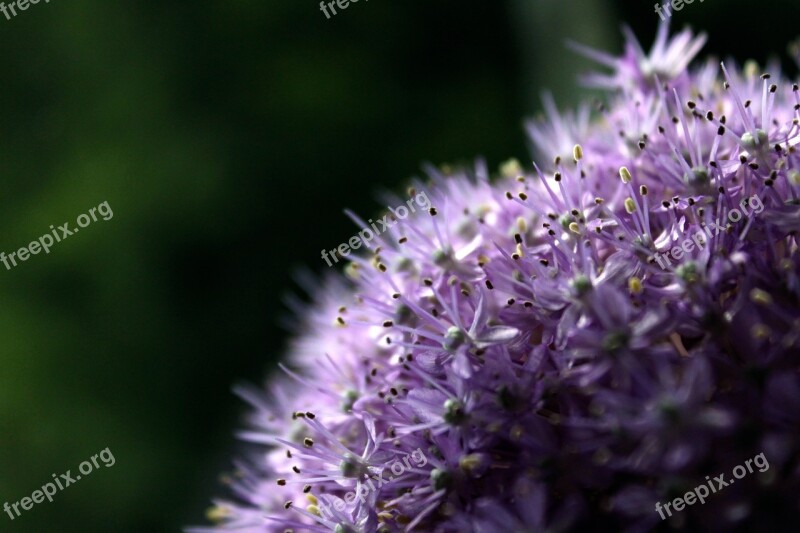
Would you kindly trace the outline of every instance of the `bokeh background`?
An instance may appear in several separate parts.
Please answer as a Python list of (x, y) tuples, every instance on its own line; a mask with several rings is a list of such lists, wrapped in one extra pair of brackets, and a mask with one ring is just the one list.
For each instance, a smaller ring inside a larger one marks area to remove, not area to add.
[[(109, 446), (117, 463), (99, 470), (13, 521), (0, 513), (0, 530), (27, 532), (177, 531), (185, 525), (202, 524), (211, 496), (227, 494), (218, 479), (240, 446), (233, 437), (247, 408), (230, 391), (238, 381), (262, 382), (273, 369), (286, 341), (284, 294), (301, 293), (293, 278), (303, 266), (318, 275), (328, 270), (319, 253), (347, 239), (356, 230), (341, 211), (346, 206), (366, 215), (378, 210), (377, 192), (397, 189), (426, 162), (459, 164), (483, 156), (494, 169), (504, 160), (529, 156), (521, 121), (539, 112), (541, 90), (551, 88), (560, 107), (570, 107), (587, 94), (575, 88), (575, 74), (591, 65), (563, 47), (568, 38), (617, 52), (621, 50), (620, 24), (627, 22), (649, 47), (658, 19), (651, 1), (529, 0), (478, 2), (431, 0), (363, 0), (327, 21), (315, 0), (174, 0), (159, 2), (108, 0), (52, 0), (34, 5), (11, 20), (0, 18), (0, 251), (11, 252), (106, 200), (115, 214), (9, 271), (0, 267), (0, 503), (19, 501), (52, 478)], [(800, 33), (797, 1), (696, 1), (673, 16), (673, 27), (690, 24), (711, 34), (706, 51), (763, 61), (772, 54), (786, 55), (786, 44)]]

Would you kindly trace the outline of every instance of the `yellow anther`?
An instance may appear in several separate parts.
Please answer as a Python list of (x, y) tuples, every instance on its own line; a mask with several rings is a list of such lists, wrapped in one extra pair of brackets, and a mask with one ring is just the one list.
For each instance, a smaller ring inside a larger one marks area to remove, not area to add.
[(763, 324), (755, 324), (751, 329), (751, 335), (755, 338), (761, 340), (769, 338), (771, 333), (771, 329), (767, 326)]
[(344, 271), (346, 276), (352, 280), (356, 281), (360, 278), (359, 269), (359, 264), (351, 262), (346, 265)]
[(751, 300), (752, 301), (757, 304), (767, 306), (772, 304), (773, 300), (770, 294), (761, 289), (755, 288), (751, 290), (749, 295)]
[(629, 289), (632, 294), (639, 294), (642, 292), (643, 288), (642, 282), (640, 278), (634, 276), (629, 279), (628, 284)]
[(230, 517), (231, 515), (229, 508), (221, 506), (213, 506), (206, 511), (206, 517), (211, 521), (216, 523), (220, 523), (226, 518)]
[(502, 175), (509, 178), (513, 178), (516, 177), (522, 173), (522, 168), (518, 160), (514, 158), (512, 158), (501, 164), (500, 170)]
[(752, 59), (748, 59), (745, 63), (743, 68), (745, 76), (749, 78), (753, 78), (758, 76), (760, 71), (760, 67), (756, 61)]

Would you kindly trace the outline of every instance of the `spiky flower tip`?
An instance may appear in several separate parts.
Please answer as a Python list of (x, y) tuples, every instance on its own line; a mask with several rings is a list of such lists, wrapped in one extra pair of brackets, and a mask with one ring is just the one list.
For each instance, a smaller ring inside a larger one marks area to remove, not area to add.
[[(755, 64), (686, 66), (704, 40), (686, 31), (670, 39), (662, 25), (650, 55), (630, 37), (622, 59), (586, 50), (613, 72), (588, 78), (609, 92), (596, 117), (585, 111), (564, 118), (548, 103), (549, 121), (528, 125), (540, 163), (529, 170), (511, 161), (492, 182), (483, 166), (461, 171), (429, 169), (430, 179), (413, 185), (431, 199), (431, 210), (397, 221), (345, 269), (348, 278), (336, 278), (319, 287), (285, 367), (286, 378), (272, 382), (267, 393), (241, 391), (255, 409), (247, 439), (266, 447), (229, 477), (236, 501), (218, 501), (210, 513), (218, 528), (250, 532), (499, 532), (579, 530), (642, 531), (660, 527), (717, 530), (784, 530), (800, 512), (800, 196), (800, 99), (797, 88), (774, 68), (764, 74)], [(655, 504), (671, 502), (722, 474), (729, 487), (716, 486), (705, 502), (673, 508), (663, 521)], [(733, 485), (732, 470), (761, 453), (765, 459)]]

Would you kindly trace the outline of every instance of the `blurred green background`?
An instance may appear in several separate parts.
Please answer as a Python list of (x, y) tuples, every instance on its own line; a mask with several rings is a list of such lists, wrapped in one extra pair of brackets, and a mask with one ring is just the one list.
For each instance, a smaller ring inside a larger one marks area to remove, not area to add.
[[(240, 446), (233, 437), (247, 408), (229, 392), (234, 382), (263, 382), (285, 345), (283, 294), (297, 290), (292, 276), (303, 264), (318, 274), (326, 268), (319, 251), (340, 242), (355, 230), (341, 211), (345, 206), (366, 214), (377, 210), (376, 192), (398, 188), (426, 162), (458, 164), (483, 155), (493, 169), (509, 157), (528, 159), (522, 119), (538, 112), (540, 90), (552, 88), (561, 107), (573, 106), (582, 93), (575, 88), (575, 75), (590, 65), (563, 48), (567, 38), (620, 52), (619, 24), (627, 21), (649, 46), (657, 21), (652, 2), (526, 0), (481, 2), (363, 0), (327, 21), (315, 0), (264, 0), (125, 2), (117, 0), (54, 0), (33, 5), (9, 21), (0, 14), (0, 251), (13, 252), (44, 233), (107, 200), (115, 214), (9, 271), (0, 265), (0, 409), (0, 503), (18, 501), (61, 473), (109, 446), (117, 463), (99, 470), (13, 521), (0, 513), (0, 530), (28, 532), (176, 531), (186, 525), (205, 523), (204, 512), (214, 495), (227, 495), (218, 478)], [(784, 53), (787, 42), (797, 36), (797, 2), (696, 2), (674, 16), (674, 26), (691, 23), (710, 32), (709, 50), (763, 61), (770, 51)]]

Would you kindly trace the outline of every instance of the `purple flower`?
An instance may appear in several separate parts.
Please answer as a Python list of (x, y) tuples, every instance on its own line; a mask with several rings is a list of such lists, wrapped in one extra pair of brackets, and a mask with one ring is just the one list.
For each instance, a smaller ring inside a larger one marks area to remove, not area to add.
[(218, 524), (205, 530), (379, 532), (415, 531), (460, 532), (601, 530), (645, 531), (662, 523), (654, 508), (762, 452), (775, 466), (672, 516), (673, 526), (726, 530), (769, 525), (775, 530), (800, 511), (800, 416), (800, 257), (797, 234), (800, 229), (800, 94), (778, 70), (762, 74), (752, 63), (741, 70), (731, 63), (686, 68), (706, 39), (687, 30), (670, 39), (664, 23), (648, 55), (630, 35), (622, 58), (578, 47), (612, 72), (590, 76), (587, 81), (608, 91), (606, 103), (595, 117), (584, 107), (575, 115), (560, 115), (551, 99), (546, 99), (547, 121), (527, 125), (538, 161), (530, 169), (510, 161), (492, 182), (484, 165), (457, 171), (428, 169), (429, 180), (414, 182), (411, 194), (425, 190), (433, 205), (429, 212), (399, 220), (377, 238), (368, 255), (352, 256), (343, 276), (314, 287), (315, 303), (297, 312), (304, 319), (286, 361), (285, 376), (271, 381), (267, 391), (238, 391), (254, 408), (250, 429), (241, 435), (260, 448), (229, 477), (232, 499), (217, 501), (209, 516)]

